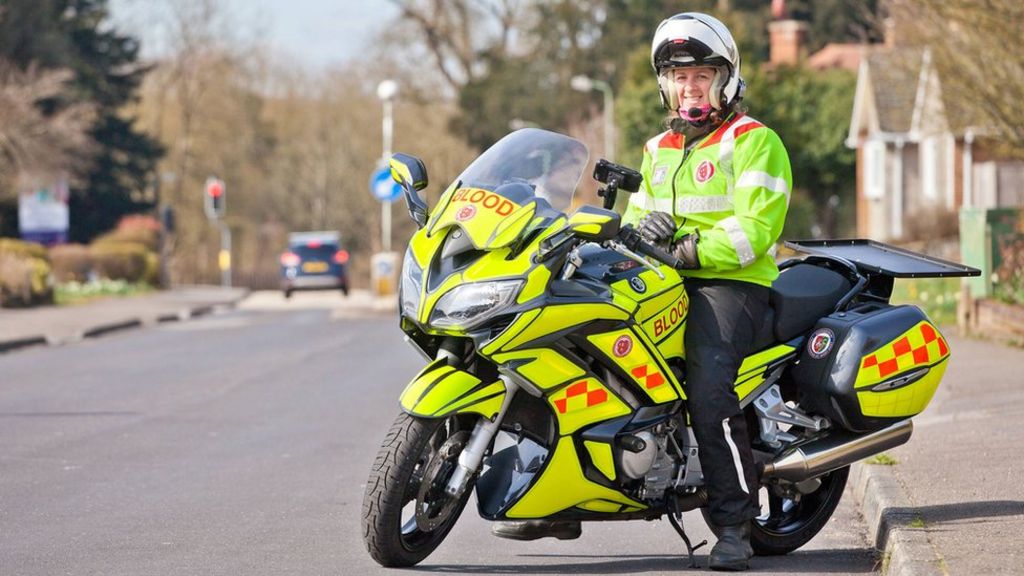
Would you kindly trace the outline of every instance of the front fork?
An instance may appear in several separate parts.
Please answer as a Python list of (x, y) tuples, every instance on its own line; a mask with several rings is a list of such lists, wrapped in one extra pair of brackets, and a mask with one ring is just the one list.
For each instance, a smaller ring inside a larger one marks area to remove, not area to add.
[(501, 374), (500, 378), (506, 387), (506, 394), (499, 410), (493, 419), (481, 417), (476, 424), (467, 445), (459, 455), (458, 464), (446, 486), (445, 490), (447, 494), (453, 497), (458, 497), (462, 495), (468, 485), (469, 481), (479, 468), (487, 448), (494, 438), (505, 415), (519, 387), (511, 378)]

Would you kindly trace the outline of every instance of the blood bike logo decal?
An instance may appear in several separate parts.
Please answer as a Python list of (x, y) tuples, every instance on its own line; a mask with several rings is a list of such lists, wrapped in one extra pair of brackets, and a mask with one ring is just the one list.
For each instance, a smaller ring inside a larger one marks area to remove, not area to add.
[(708, 160), (703, 160), (698, 166), (695, 172), (695, 182), (703, 184), (713, 177), (715, 170), (714, 165)]
[(834, 331), (826, 328), (822, 328), (814, 332), (809, 339), (807, 346), (807, 352), (813, 358), (820, 359), (826, 356), (833, 346), (835, 339)]
[(659, 318), (654, 322), (654, 336), (656, 338), (670, 331), (678, 324), (686, 318), (688, 307), (688, 300), (685, 298), (680, 298), (671, 308), (663, 312)]
[(476, 207), (471, 204), (462, 207), (456, 212), (455, 217), (456, 221), (463, 222), (472, 219), (476, 215), (477, 211)]
[(471, 204), (494, 212), (500, 216), (507, 216), (513, 212), (517, 206), (510, 201), (496, 194), (482, 189), (470, 188), (462, 188), (454, 192), (451, 201), (452, 203), (467, 202)]
[(633, 341), (631, 337), (627, 335), (623, 335), (617, 338), (613, 346), (613, 352), (616, 357), (623, 357), (627, 355), (632, 351), (633, 345)]
[(638, 293), (645, 293), (647, 288), (645, 283), (642, 278), (638, 276), (634, 276), (628, 281), (633, 290)]

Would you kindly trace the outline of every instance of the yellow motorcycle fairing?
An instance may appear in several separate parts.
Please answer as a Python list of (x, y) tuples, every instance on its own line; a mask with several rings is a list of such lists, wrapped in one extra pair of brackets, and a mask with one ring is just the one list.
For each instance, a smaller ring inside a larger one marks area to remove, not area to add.
[[(489, 247), (487, 253), (464, 270), (450, 275), (442, 280), (440, 285), (430, 291), (428, 281), (421, 283), (416, 320), (427, 334), (443, 333), (429, 326), (429, 318), (439, 300), (453, 288), (467, 283), (503, 279), (523, 279), (525, 283), (516, 301), (521, 304), (543, 295), (551, 278), (551, 270), (544, 264), (535, 262), (533, 257), (540, 242), (564, 226), (565, 218), (559, 218), (547, 224), (528, 245), (513, 253), (513, 247), (507, 245), (531, 228), (538, 227), (545, 222), (543, 218), (533, 216), (534, 203), (529, 203), (519, 211), (530, 216), (520, 222), (517, 235), (509, 238), (511, 227), (483, 241)], [(427, 271), (434, 256), (442, 246), (451, 228), (456, 227), (469, 235), (472, 242), (476, 242), (472, 234), (482, 239), (486, 230), (477, 223), (471, 226), (449, 224), (441, 225), (447, 220), (443, 214), (433, 227), (434, 233), (427, 233), (428, 227), (419, 231), (410, 239), (409, 250), (416, 264), (422, 269)], [(462, 335), (461, 331), (450, 329), (443, 332), (447, 334)], [(499, 248), (488, 242), (502, 243)], [(452, 211), (452, 204), (444, 212)]]
[(515, 240), (532, 219), (537, 207), (536, 201), (530, 201), (522, 205), (516, 203), (494, 192), (478, 188), (462, 187), (448, 191), (442, 201), (442, 206), (437, 215), (427, 226), (427, 235), (432, 235), (453, 226), (461, 228), (469, 237), (475, 247), (481, 250), (500, 248), (506, 246)]
[(581, 465), (584, 460), (578, 453), (572, 436), (563, 436), (559, 440), (543, 471), (532, 486), (504, 515), (510, 518), (542, 518), (573, 507), (596, 512), (630, 512), (645, 509), (646, 505), (627, 497), (620, 492), (593, 482), (586, 478)]
[(506, 394), (505, 386), (500, 380), (490, 383), (485, 383), (471, 373), (449, 366), (444, 358), (436, 360), (423, 369), (407, 386), (400, 396), (400, 404), (405, 411), (414, 416), (437, 418), (459, 413), (475, 413), (489, 419), (494, 417), (499, 410)]

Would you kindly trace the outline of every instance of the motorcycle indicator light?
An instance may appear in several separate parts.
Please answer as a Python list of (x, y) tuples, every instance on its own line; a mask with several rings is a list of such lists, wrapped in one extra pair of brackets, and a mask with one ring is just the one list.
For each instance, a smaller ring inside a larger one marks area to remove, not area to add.
[(403, 263), (402, 270), (400, 298), (402, 315), (413, 320), (418, 320), (418, 306), (422, 285), (423, 271), (417, 263), (412, 254), (412, 250), (407, 250)]

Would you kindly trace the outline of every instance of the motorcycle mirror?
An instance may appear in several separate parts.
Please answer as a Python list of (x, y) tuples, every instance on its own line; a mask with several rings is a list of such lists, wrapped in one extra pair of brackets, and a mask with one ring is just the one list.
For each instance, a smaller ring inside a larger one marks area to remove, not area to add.
[(600, 242), (615, 238), (620, 226), (621, 220), (619, 214), (611, 210), (585, 205), (570, 215), (566, 226), (574, 236), (590, 242)]
[(427, 170), (422, 161), (417, 157), (400, 153), (394, 153), (389, 162), (391, 176), (403, 189), (406, 202), (410, 215), (420, 228), (425, 227), (428, 217), (428, 207), (425, 201), (419, 196), (418, 192), (426, 188), (428, 184)]

